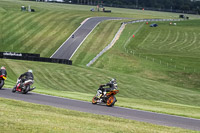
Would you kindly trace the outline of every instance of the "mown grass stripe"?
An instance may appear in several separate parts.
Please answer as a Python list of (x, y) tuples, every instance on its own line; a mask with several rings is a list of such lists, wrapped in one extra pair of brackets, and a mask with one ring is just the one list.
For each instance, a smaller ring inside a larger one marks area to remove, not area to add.
[[(26, 27), (26, 23), (30, 23), (28, 22), (32, 21), (30, 20), (36, 16), (32, 16), (30, 17), (26, 17), (28, 18), (24, 20), (26, 21), (22, 21), (25, 22), (20, 26), (21, 25), (17, 26), (15, 26), (19, 24), (12, 25), (14, 26), (9, 28), (12, 28), (9, 30), (10, 32), (7, 36), (8, 36), (7, 42), (5, 42), (5, 45), (9, 45), (11, 47), (7, 47), (8, 49), (11, 48), (15, 47), (14, 44), (16, 42), (16, 41), (12, 41), (17, 39), (15, 38), (19, 38), (24, 36), (22, 34), (18, 34), (20, 33), (19, 30), (20, 28), (24, 29), (21, 27)], [(10, 34), (10, 33), (14, 33), (15, 34)], [(12, 31), (16, 31), (15, 32), (11, 32)], [(15, 42), (13, 43), (11, 42)], [(18, 39), (17, 40), (18, 42)]]
[(163, 49), (163, 46), (165, 50), (165, 47), (169, 47), (171, 45), (175, 45), (173, 44), (177, 43), (178, 38), (179, 40), (180, 32), (175, 32), (177, 33), (173, 36), (175, 36), (174, 40), (172, 40), (172, 42), (165, 44), (159, 47), (159, 49)]
[(163, 38), (160, 38), (160, 41), (162, 41), (158, 44), (166, 43), (167, 41), (170, 37), (172, 31), (171, 30), (167, 30), (167, 36), (165, 32), (163, 34), (165, 35), (161, 37)]
[[(31, 21), (30, 20), (34, 17), (35, 13), (34, 15), (30, 15), (27, 13), (23, 13), (25, 14), (18, 14), (21, 16), (13, 16), (12, 20), (9, 20), (12, 22), (6, 21), (5, 23), (5, 27), (4, 25), (5, 31), (5, 35), (6, 33), (9, 37), (10, 34), (14, 34), (11, 32), (10, 33), (11, 30), (15, 31), (16, 31), (18, 27), (16, 26), (21, 22), (27, 23)], [(7, 29), (11, 29), (9, 30)]]
[[(38, 53), (42, 53), (44, 54), (43, 50), (44, 51), (46, 50), (45, 47), (47, 47), (48, 44), (48, 48), (49, 48), (53, 47), (55, 44), (56, 46), (57, 36), (61, 36), (62, 34), (62, 32), (60, 32), (64, 29), (59, 28), (60, 26), (58, 25), (66, 25), (67, 23), (62, 22), (64, 21), (59, 22), (55, 21), (56, 22), (52, 22), (52, 24), (48, 29), (48, 30), (43, 33), (42, 34), (39, 38), (38, 36), (38, 40), (44, 40), (45, 45), (44, 44), (38, 45), (35, 46), (34, 49), (30, 50), (34, 52), (35, 51), (40, 52)], [(43, 35), (47, 35), (46, 38), (42, 38), (42, 36), (45, 36)], [(58, 15), (62, 17), (59, 18), (63, 18), (63, 16), (62, 15)], [(50, 42), (54, 45), (49, 45), (50, 43)], [(48, 50), (50, 49), (47, 49)]]
[[(41, 27), (37, 27), (41, 30), (40, 32), (31, 37), (28, 38), (30, 38), (29, 41), (26, 42), (26, 47), (21, 47), (20, 50), (23, 51), (28, 51), (26, 50), (30, 51), (33, 47), (33, 46), (38, 45), (38, 42), (37, 41), (42, 41), (37, 39), (41, 38), (39, 37), (41, 36), (50, 31), (46, 31), (50, 29), (47, 27), (53, 27), (55, 23), (50, 22), (49, 24), (43, 23), (42, 25), (42, 23), (39, 25)], [(49, 17), (44, 20), (48, 21), (46, 22), (51, 21), (52, 18), (57, 16), (59, 14), (52, 14), (54, 15), (50, 14), (49, 13)], [(42, 30), (39, 28), (42, 27), (43, 27)], [(33, 40), (38, 40), (36, 41), (34, 42)], [(44, 18), (40, 18), (41, 20)]]
[(187, 43), (188, 39), (188, 37), (189, 37), (187, 32), (184, 32), (182, 36), (184, 39), (182, 39), (183, 42), (178, 43), (170, 47), (169, 49), (179, 49), (177, 48), (176, 47), (182, 46)]
[[(38, 43), (38, 45), (34, 46), (34, 50), (35, 49), (39, 51), (37, 51), (38, 54), (38, 52), (42, 54), (40, 55), (45, 55), (41, 52), (46, 49), (48, 44), (51, 43), (55, 42), (55, 39), (53, 38), (56, 38), (56, 36), (61, 36), (59, 35), (60, 33), (58, 32), (56, 33), (57, 29), (56, 31), (57, 27), (55, 26), (59, 26), (57, 23), (57, 21), (53, 21), (52, 23), (48, 25), (49, 28), (46, 27), (45, 29), (47, 30), (43, 30), (40, 34), (40, 35), (34, 37), (39, 38), (35, 40), (38, 40), (42, 42), (33, 42), (28, 45), (32, 45), (33, 47), (33, 43)], [(49, 38), (53, 39), (54, 40), (44, 40), (46, 39)], [(45, 36), (46, 34), (46, 38), (42, 38), (42, 36)], [(60, 15), (61, 20), (62, 18), (64, 17)], [(37, 46), (39, 46), (39, 48), (37, 49)], [(56, 32), (51, 32), (51, 31), (55, 31)], [(58, 44), (53, 44), (56, 45), (60, 45)], [(54, 34), (56, 34), (56, 35), (55, 37)], [(67, 25), (67, 24), (68, 23), (64, 24)]]
[[(35, 27), (34, 30), (31, 29), (26, 32), (24, 36), (21, 36), (21, 38), (19, 38), (22, 44), (26, 44), (29, 40), (33, 40), (31, 39), (35, 36), (41, 31), (45, 29), (45, 24), (41, 25), (43, 24), (39, 23), (40, 22), (44, 19), (42, 18), (45, 17), (49, 18), (48, 16), (52, 14), (50, 13), (46, 14), (44, 14), (39, 17), (38, 16), (35, 20), (34, 18), (35, 22), (34, 22), (30, 25), (26, 25), (28, 26), (24, 28), (26, 28), (31, 27), (29, 28), (34, 27)], [(34, 26), (35, 24), (36, 26), (36, 27)], [(16, 47), (18, 47), (17, 45)]]
[(180, 50), (184, 49), (182, 50), (186, 49), (188, 52), (190, 48), (194, 47), (195, 42), (196, 44), (197, 38), (195, 32), (193, 32), (193, 37), (195, 38), (191, 38), (191, 42), (189, 42), (187, 46), (182, 47)]

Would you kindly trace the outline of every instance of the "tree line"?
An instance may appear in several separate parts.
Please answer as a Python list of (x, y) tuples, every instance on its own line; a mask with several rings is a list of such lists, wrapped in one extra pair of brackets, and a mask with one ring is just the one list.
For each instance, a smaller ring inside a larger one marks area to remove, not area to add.
[[(96, 5), (112, 7), (128, 8), (143, 9), (154, 10), (167, 11), (176, 12), (191, 13), (200, 14), (200, 0), (64, 0), (64, 2), (69, 3), (77, 4), (90, 5)], [(57, 1), (55, 0), (42, 0), (45, 1)]]
[(170, 11), (174, 12), (176, 11), (188, 13), (193, 12), (200, 13), (200, 1), (196, 0), (74, 0), (74, 3), (81, 4), (99, 4), (105, 6), (115, 7), (130, 8), (142, 8), (146, 9)]

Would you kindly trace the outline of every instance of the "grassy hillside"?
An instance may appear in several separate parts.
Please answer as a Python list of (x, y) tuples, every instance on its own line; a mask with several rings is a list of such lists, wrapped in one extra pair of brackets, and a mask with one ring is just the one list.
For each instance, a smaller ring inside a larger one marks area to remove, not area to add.
[[(89, 6), (62, 4), (38, 2), (34, 2), (17, 0), (0, 0), (0, 17), (2, 21), (0, 21), (0, 41), (1, 51), (23, 52), (34, 53), (38, 53), (45, 57), (50, 57), (56, 50), (71, 34), (80, 24), (85, 18), (96, 16), (103, 16), (122, 17), (123, 13), (123, 17), (134, 18), (177, 18), (179, 14), (164, 13), (145, 11), (125, 9), (111, 8), (112, 12), (113, 13), (93, 12), (88, 11), (95, 6)], [(32, 13), (19, 11), (22, 5), (26, 6), (30, 5), (36, 12)], [(114, 32), (114, 27), (109, 29)], [(192, 14), (190, 17), (194, 18)], [(121, 25), (119, 21), (118, 26)]]
[(44, 63), (24, 61), (10, 60), (0, 59), (1, 65), (7, 66), (9, 76), (6, 82), (6, 87), (12, 88), (15, 84), (17, 77), (22, 73), (30, 69), (34, 70), (35, 82), (34, 86), (38, 88), (34, 91), (36, 92), (59, 96), (88, 101), (91, 101), (92, 97), (95, 95), (99, 85), (105, 83), (109, 81), (111, 77), (117, 78), (120, 92), (117, 96), (118, 101), (115, 106), (119, 106), (133, 108), (165, 113), (173, 114), (197, 118), (200, 118), (200, 113), (199, 115), (200, 107), (200, 103), (197, 101), (200, 101), (200, 94), (193, 90), (190, 90), (186, 88), (177, 87), (170, 85), (132, 75), (126, 74), (110, 71), (93, 68), (89, 68), (72, 66), (59, 64)]
[[(175, 22), (178, 24), (176, 26), (168, 24), (170, 22), (157, 22), (159, 26), (155, 28), (149, 27), (149, 23), (148, 25), (144, 23), (128, 24), (122, 34), (120, 38), (112, 49), (111, 49), (95, 62), (92, 66), (95, 67), (112, 71), (129, 74), (136, 75), (153, 80), (154, 80), (175, 86), (182, 87), (186, 89), (190, 89), (195, 90), (199, 93), (199, 80), (200, 76), (199, 61), (199, 51), (200, 46), (199, 42), (200, 38), (199, 33), (200, 31), (199, 26), (200, 20), (193, 20), (191, 21), (187, 21)], [(106, 40), (103, 38), (98, 40), (93, 38), (100, 29), (96, 29), (88, 38), (89, 41), (87, 41), (81, 46), (79, 50), (72, 59), (75, 64), (84, 66), (102, 50), (102, 48), (97, 51), (90, 46), (98, 46), (90, 44), (98, 44), (98, 42)], [(99, 26), (104, 27), (106, 24), (103, 23)], [(107, 42), (104, 47), (110, 43), (111, 42)], [(135, 37), (131, 37), (134, 33)], [(107, 35), (110, 33), (106, 31)]]

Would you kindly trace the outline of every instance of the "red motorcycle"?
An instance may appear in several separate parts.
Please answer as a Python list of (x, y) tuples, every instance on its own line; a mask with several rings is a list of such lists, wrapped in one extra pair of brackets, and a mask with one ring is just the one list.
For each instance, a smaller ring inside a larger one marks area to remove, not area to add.
[(115, 95), (120, 91), (116, 89), (115, 90), (111, 90), (111, 91), (106, 93), (105, 95), (101, 95), (99, 99), (97, 95), (93, 97), (92, 102), (92, 104), (97, 104), (97, 103), (101, 104), (102, 103), (107, 104), (105, 105), (110, 107), (114, 106), (115, 102), (117, 102), (117, 100), (115, 96), (113, 95)]
[(35, 82), (32, 80), (27, 80), (23, 82), (22, 81), (21, 79), (18, 79), (16, 84), (14, 88), (12, 90), (13, 93), (17, 91), (17, 92), (21, 92), (23, 94), (27, 94), (28, 92), (33, 90), (34, 88), (35, 90), (35, 87), (31, 88), (29, 87)]
[(0, 88), (1, 90), (4, 85), (4, 80), (6, 80), (8, 78), (4, 75), (0, 75)]

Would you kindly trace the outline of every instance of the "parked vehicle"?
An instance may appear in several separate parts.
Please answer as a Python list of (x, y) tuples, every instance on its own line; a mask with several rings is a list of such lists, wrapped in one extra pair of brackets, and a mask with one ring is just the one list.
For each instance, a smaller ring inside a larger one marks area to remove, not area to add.
[(96, 103), (103, 104), (101, 103), (105, 104), (107, 104), (105, 105), (110, 107), (114, 106), (115, 102), (117, 102), (117, 100), (115, 96), (113, 95), (115, 95), (120, 91), (116, 89), (113, 89), (115, 90), (110, 90), (112, 91), (108, 92), (104, 95), (102, 95), (99, 99), (97, 95), (93, 97), (92, 102), (92, 104), (98, 104)]
[(151, 24), (150, 27), (157, 27), (158, 25), (154, 23), (155, 24)]
[(18, 79), (16, 84), (12, 90), (13, 93), (17, 91), (17, 92), (21, 92), (23, 94), (27, 94), (28, 92), (33, 90), (34, 88), (35, 90), (35, 87), (31, 88), (30, 89), (31, 85), (35, 82), (32, 80), (27, 80), (23, 82), (22, 83), (22, 79)]

